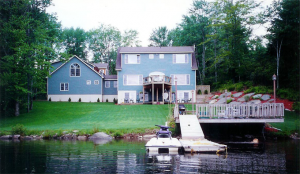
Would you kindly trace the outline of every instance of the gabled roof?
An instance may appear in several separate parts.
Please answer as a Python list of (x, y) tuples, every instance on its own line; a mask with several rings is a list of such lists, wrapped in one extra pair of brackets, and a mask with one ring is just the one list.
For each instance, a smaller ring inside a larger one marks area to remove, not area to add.
[(88, 66), (92, 64), (86, 62), (75, 55), (71, 57), (70, 56), (69, 60), (64, 63), (57, 68), (52, 72), (49, 74), (51, 75), (55, 73), (57, 71), (67, 63), (74, 58), (76, 58), (82, 62), (84, 64), (90, 69), (98, 75), (103, 78), (104, 78), (102, 74), (101, 74), (96, 71), (90, 66)]
[(119, 47), (118, 50), (117, 58), (116, 63), (116, 70), (120, 70), (122, 69), (121, 64), (121, 54), (124, 53), (179, 53), (192, 53), (192, 70), (198, 70), (198, 68), (195, 56), (194, 47), (192, 46), (183, 46), (181, 47)]
[(117, 80), (117, 75), (105, 75), (105, 80)]
[(94, 63), (93, 65), (99, 68), (104, 68), (108, 69), (108, 63)]

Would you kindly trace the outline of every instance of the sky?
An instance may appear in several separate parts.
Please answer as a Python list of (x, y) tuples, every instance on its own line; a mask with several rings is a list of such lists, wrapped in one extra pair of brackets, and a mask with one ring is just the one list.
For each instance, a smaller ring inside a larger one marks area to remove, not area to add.
[[(78, 27), (87, 31), (91, 29), (96, 28), (101, 24), (110, 25), (118, 28), (121, 32), (132, 29), (139, 32), (139, 38), (142, 46), (147, 46), (150, 44), (149, 37), (153, 30), (161, 26), (167, 26), (168, 30), (175, 28), (182, 20), (182, 15), (187, 15), (189, 10), (192, 6), (193, 0), (52, 0), (53, 5), (47, 8), (47, 13), (56, 13), (59, 22), (61, 22), (63, 28)], [(266, 29), (262, 26), (254, 26), (254, 33), (260, 36), (266, 34)], [(262, 5), (265, 6), (271, 3), (273, 0), (265, 0)]]

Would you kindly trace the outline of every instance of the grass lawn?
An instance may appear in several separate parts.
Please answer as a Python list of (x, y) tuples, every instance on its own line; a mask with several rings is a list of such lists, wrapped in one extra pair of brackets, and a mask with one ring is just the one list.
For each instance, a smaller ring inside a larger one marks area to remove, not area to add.
[(285, 111), (284, 122), (285, 123), (271, 123), (271, 125), (282, 130), (282, 131), (287, 132), (298, 130), (299, 132), (300, 124), (300, 120), (299, 122), (300, 117), (299, 114), (298, 114), (294, 112), (289, 111)]
[(17, 124), (22, 124), (29, 130), (72, 130), (91, 129), (98, 128), (99, 130), (110, 129), (126, 129), (149, 128), (154, 128), (156, 124), (164, 124), (169, 113), (168, 105), (116, 105), (112, 103), (89, 103), (67, 102), (59, 102), (37, 101), (34, 104), (34, 109), (29, 113), (25, 113), (17, 117), (2, 118), (0, 122), (0, 130), (11, 130), (11, 128)]

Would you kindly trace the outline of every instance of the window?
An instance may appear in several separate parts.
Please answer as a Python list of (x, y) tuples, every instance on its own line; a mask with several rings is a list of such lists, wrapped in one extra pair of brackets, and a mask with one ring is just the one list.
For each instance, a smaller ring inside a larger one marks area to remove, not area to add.
[(164, 54), (159, 54), (159, 58), (162, 59), (164, 59)]
[(142, 75), (123, 75), (123, 84), (126, 85), (142, 85), (143, 77)]
[(125, 55), (125, 64), (140, 64), (140, 55), (126, 54)]
[(70, 76), (77, 77), (81, 76), (80, 75), (80, 65), (76, 63), (72, 63), (74, 64), (71, 64), (70, 71)]
[(110, 81), (105, 81), (105, 88), (110, 88)]
[(67, 83), (60, 83), (60, 91), (69, 91), (69, 86), (68, 88), (69, 84)]
[(177, 77), (177, 85), (190, 85), (190, 75), (188, 74), (173, 74), (172, 76), (171, 74), (172, 81), (172, 85), (175, 85), (175, 77)]
[(87, 85), (91, 85), (91, 80), (87, 80), (86, 83)]
[(117, 88), (117, 81), (114, 81), (114, 88)]
[(99, 85), (99, 80), (94, 80), (94, 85)]
[(149, 59), (154, 59), (154, 54), (149, 54)]
[(173, 54), (173, 63), (179, 64), (184, 63), (188, 63), (188, 54)]

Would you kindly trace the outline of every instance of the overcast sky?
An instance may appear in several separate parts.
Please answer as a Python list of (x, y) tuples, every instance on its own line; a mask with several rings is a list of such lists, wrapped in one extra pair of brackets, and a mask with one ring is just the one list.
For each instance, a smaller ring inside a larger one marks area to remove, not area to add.
[[(149, 46), (149, 38), (152, 30), (161, 26), (167, 26), (168, 29), (172, 29), (176, 27), (176, 24), (180, 23), (182, 19), (182, 16), (187, 14), (189, 9), (192, 6), (193, 0), (53, 0), (53, 5), (47, 9), (47, 12), (52, 13), (56, 13), (58, 19), (64, 28), (67, 27), (82, 28), (87, 31), (93, 28), (97, 28), (101, 24), (111, 25), (117, 28), (122, 32), (131, 29), (139, 31), (139, 39), (141, 42), (142, 46)], [(265, 33), (265, 29), (262, 27), (255, 27), (256, 33), (257, 35), (261, 35)], [(264, 6), (271, 3), (273, 0), (265, 0), (263, 3)]]

